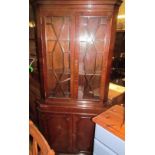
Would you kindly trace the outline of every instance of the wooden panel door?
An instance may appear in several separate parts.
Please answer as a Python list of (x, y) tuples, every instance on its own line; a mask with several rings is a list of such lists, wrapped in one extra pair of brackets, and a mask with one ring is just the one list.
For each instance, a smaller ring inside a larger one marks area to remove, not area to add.
[(93, 119), (91, 118), (95, 116), (93, 115), (84, 115), (80, 114), (78, 115), (73, 115), (73, 152), (83, 152), (89, 154), (91, 154), (93, 148), (93, 144), (94, 132), (95, 128), (94, 124), (91, 119)]
[(46, 137), (52, 149), (53, 149), (57, 152), (61, 153), (68, 153), (72, 152), (72, 117), (71, 115), (63, 114), (47, 114), (45, 115), (40, 117), (40, 127), (44, 129), (44, 134)]

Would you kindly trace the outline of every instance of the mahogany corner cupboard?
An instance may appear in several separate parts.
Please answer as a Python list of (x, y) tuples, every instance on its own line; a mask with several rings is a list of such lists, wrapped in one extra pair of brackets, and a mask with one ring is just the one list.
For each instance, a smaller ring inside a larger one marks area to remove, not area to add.
[(77, 153), (90, 154), (92, 153), (94, 133), (94, 124), (91, 119), (98, 114), (106, 109), (105, 105), (108, 100), (107, 95), (108, 97), (109, 76), (113, 50), (115, 35), (116, 19), (121, 0), (34, 0), (35, 14), (36, 12), (38, 54), (39, 58), (41, 83), (42, 100), (38, 103), (39, 122), (39, 126), (50, 145), (57, 153)]

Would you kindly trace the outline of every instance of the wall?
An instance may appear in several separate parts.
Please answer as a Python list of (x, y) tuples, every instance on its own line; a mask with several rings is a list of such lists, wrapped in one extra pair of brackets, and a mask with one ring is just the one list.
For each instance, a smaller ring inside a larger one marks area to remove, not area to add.
[(37, 123), (37, 118), (36, 105), (36, 101), (40, 99), (41, 98), (40, 91), (40, 86), (39, 71), (37, 55), (36, 44), (35, 29), (34, 16), (33, 9), (31, 5), (29, 5), (29, 18), (30, 22), (29, 27), (29, 58), (31, 58), (35, 59), (34, 64), (33, 62), (32, 66), (34, 70), (32, 73), (29, 73), (29, 113), (30, 117), (33, 122)]
[(119, 11), (117, 21), (117, 29), (121, 30), (125, 30), (125, 0), (123, 0), (123, 1), (119, 9)]

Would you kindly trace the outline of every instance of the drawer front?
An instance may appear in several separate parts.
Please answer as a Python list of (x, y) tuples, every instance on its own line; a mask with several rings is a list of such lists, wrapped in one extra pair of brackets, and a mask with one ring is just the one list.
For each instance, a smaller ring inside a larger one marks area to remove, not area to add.
[(94, 139), (94, 148), (93, 155), (118, 155), (115, 153), (103, 144), (101, 143), (96, 139)]
[(109, 147), (109, 148), (115, 152), (120, 155), (124, 155), (125, 153), (125, 142), (116, 136), (114, 135), (110, 132), (106, 130), (100, 126), (96, 124), (95, 137), (95, 138), (101, 142), (102, 143)]

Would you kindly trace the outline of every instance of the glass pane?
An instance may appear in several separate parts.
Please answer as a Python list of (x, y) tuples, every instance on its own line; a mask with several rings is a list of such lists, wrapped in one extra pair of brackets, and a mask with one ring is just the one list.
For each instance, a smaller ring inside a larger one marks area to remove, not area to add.
[(52, 16), (54, 17), (47, 17), (45, 21), (45, 30), (46, 42), (47, 68), (47, 72), (48, 92), (50, 95), (50, 97), (60, 97), (66, 98), (70, 97), (70, 18), (68, 17), (58, 17)]
[(102, 63), (103, 59), (105, 35), (106, 21), (106, 17), (100, 17), (102, 16), (94, 17), (89, 17), (84, 16), (80, 17), (79, 39), (80, 43), (79, 60), (79, 78), (78, 97), (80, 99), (99, 99), (100, 97), (99, 93), (101, 76), (102, 68)]

